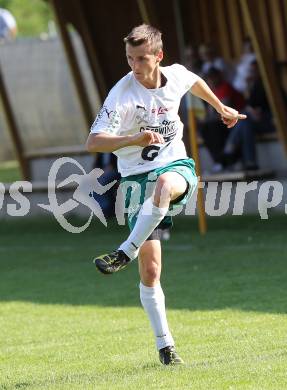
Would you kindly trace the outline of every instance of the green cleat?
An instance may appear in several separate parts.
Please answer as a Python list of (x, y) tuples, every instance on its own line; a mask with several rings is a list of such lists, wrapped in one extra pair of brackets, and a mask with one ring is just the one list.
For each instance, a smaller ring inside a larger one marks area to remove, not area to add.
[(160, 362), (164, 365), (180, 365), (184, 364), (184, 362), (177, 353), (174, 346), (168, 346), (159, 350), (159, 356)]
[(131, 260), (130, 259), (122, 250), (115, 250), (109, 254), (105, 254), (98, 257), (93, 260), (93, 262), (96, 266), (98, 270), (99, 271), (104, 274), (111, 274), (117, 272), (126, 267)]

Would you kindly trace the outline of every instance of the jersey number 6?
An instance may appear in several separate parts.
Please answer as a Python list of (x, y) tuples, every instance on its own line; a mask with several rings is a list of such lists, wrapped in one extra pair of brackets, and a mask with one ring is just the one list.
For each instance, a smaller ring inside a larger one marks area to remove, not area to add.
[(141, 156), (143, 160), (153, 161), (158, 155), (159, 153), (160, 147), (155, 145), (151, 145), (146, 147), (142, 150)]

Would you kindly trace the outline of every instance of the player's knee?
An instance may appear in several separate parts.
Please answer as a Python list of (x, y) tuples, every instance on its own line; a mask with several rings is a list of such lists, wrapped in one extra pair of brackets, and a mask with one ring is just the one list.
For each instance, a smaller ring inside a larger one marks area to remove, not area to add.
[(163, 190), (167, 192), (171, 192), (172, 190), (172, 183), (169, 177), (168, 177), (164, 175), (160, 175), (157, 180), (156, 190), (157, 189), (163, 191)]
[(160, 265), (156, 258), (153, 258), (149, 256), (146, 260), (147, 261), (141, 261), (141, 275), (144, 281), (151, 283), (155, 281), (160, 279), (160, 275), (161, 269)]
[(164, 176), (160, 176), (157, 180), (156, 188), (155, 191), (154, 202), (156, 206), (160, 206), (161, 203), (164, 204), (169, 201), (170, 201), (172, 193), (172, 184), (170, 180)]
[(149, 262), (144, 268), (144, 273), (145, 279), (150, 280), (148, 281), (152, 282), (159, 279), (160, 277), (160, 268), (156, 261), (152, 261), (154, 262)]

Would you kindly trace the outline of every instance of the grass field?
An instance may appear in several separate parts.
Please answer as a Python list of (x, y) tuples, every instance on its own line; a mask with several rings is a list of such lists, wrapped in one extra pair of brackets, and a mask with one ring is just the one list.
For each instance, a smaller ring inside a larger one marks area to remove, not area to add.
[(167, 301), (169, 322), (179, 350), (186, 363), (184, 367), (163, 367), (159, 363), (150, 326), (139, 302), (137, 266), (135, 262), (119, 274), (106, 277), (96, 273), (91, 262), (93, 256), (114, 247), (125, 237), (127, 230), (114, 224), (107, 230), (95, 222), (86, 232), (76, 235), (64, 232), (53, 219), (0, 221), (0, 389), (158, 389), (271, 389), (282, 390), (287, 388), (286, 370), (287, 366), (287, 258), (286, 217), (275, 216), (264, 222), (257, 217), (216, 218), (209, 221), (209, 232), (205, 238), (199, 237), (195, 219), (176, 219), (172, 239), (164, 244), (165, 254), (162, 283)]
[(16, 161), (7, 161), (5, 162), (0, 162), (0, 182), (5, 183), (13, 182), (19, 180), (24, 180), (21, 178), (21, 174), (18, 162)]

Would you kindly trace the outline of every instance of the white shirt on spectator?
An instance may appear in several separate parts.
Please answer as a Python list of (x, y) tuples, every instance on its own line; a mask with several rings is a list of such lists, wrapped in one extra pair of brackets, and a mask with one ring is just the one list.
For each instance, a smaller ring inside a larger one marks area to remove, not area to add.
[(0, 9), (0, 39), (8, 39), (13, 36), (13, 30), (15, 30), (17, 26), (16, 21), (14, 17), (8, 10), (1, 8)]
[(251, 63), (255, 61), (257, 56), (253, 53), (247, 53), (242, 55), (239, 62), (236, 67), (236, 73), (233, 82), (233, 87), (240, 92), (243, 93), (246, 91), (247, 87), (247, 78), (249, 75), (250, 67)]

